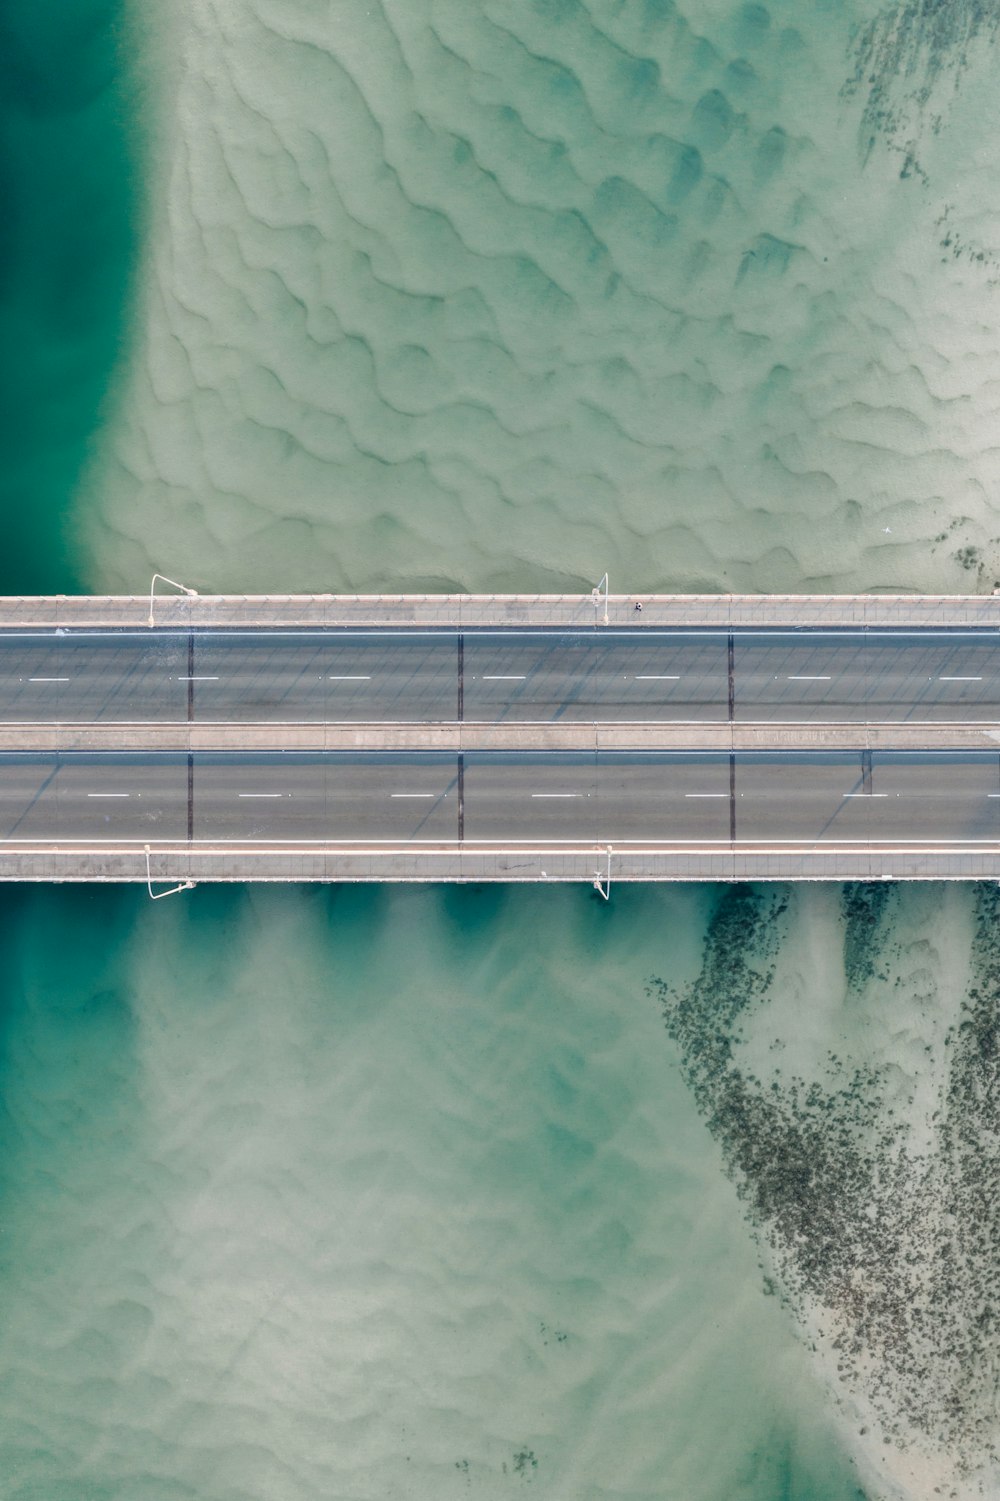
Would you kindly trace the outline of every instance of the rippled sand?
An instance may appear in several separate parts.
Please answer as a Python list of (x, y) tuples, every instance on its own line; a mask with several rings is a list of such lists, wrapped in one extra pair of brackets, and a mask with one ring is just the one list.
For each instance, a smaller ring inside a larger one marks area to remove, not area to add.
[(331, 13), (303, 0), (185, 0), (160, 51), (167, 61), (143, 319), (109, 459), (98, 468), (81, 519), (99, 585), (129, 588), (154, 565), (215, 588), (541, 587), (589, 583), (607, 568), (622, 587), (791, 590), (984, 587), (1000, 574), (992, 498), (997, 484), (995, 136), (999, 113), (987, 33), (961, 4), (936, 9), (931, 49), (919, 45), (919, 6), (889, 10), (727, 3), (595, 5), (399, 0)]
[(4, 897), (6, 971), (19, 981), (5, 1013), (1, 1355), (5, 1497), (324, 1501), (330, 1498), (509, 1496), (530, 1485), (544, 1496), (844, 1501), (853, 1493), (819, 1418), (819, 1399), (775, 1300), (761, 1296), (761, 1273), (716, 1153), (681, 1082), (656, 1009), (642, 997), (643, 961), (654, 932), (682, 974), (695, 970), (703, 896), (681, 889), (622, 892), (613, 910), (577, 891), (208, 891), (154, 909), (136, 893)]

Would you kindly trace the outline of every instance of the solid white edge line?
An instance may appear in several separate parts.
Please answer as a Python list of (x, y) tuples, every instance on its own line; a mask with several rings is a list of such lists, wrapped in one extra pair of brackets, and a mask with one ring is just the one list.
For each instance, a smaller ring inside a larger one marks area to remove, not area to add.
[[(62, 725), (78, 727), (96, 725), (134, 728), (194, 725), (199, 728), (225, 726), (260, 729), (295, 726), (315, 729), (317, 725), (328, 725), (333, 728), (366, 725), (376, 728), (403, 727), (423, 727), (438, 720), (340, 719), (327, 721), (319, 719), (223, 720), (205, 716), (192, 721), (166, 718), (139, 720), (77, 720), (68, 718), (33, 720), (28, 719), (7, 721), (8, 728)], [(893, 720), (867, 719), (825, 719), (814, 717), (788, 720), (739, 718), (732, 722), (735, 729), (767, 727), (778, 729), (833, 727), (851, 730), (863, 729), (896, 730), (939, 730), (955, 728), (979, 731), (1000, 730), (1000, 715), (991, 718), (951, 720), (943, 719), (920, 720), (905, 718)], [(609, 719), (598, 723), (610, 729), (625, 729), (638, 726), (667, 727), (729, 727), (730, 721), (722, 715), (712, 718)], [(886, 750), (875, 754), (965, 754), (960, 746), (949, 750)], [(507, 722), (520, 728), (551, 727), (556, 721), (523, 718)], [(446, 721), (456, 727), (495, 728), (497, 720)], [(593, 719), (562, 720), (562, 725), (574, 728), (593, 727)]]
[[(0, 628), (0, 639), (133, 638), (148, 640), (152, 636), (186, 636), (191, 632), (212, 637), (342, 638), (346, 636), (371, 636), (442, 637), (464, 632), (478, 638), (494, 636), (506, 639), (520, 636), (547, 637), (575, 634), (590, 640), (595, 638), (594, 624), (555, 621), (548, 624), (485, 624), (452, 622), (436, 626), (419, 626), (406, 623), (358, 624), (347, 622), (323, 625), (265, 624), (252, 627), (219, 623), (170, 624), (149, 628), (110, 622), (106, 625), (41, 623)], [(718, 636), (725, 638), (731, 628), (735, 634), (759, 639), (819, 637), (836, 640), (851, 636), (896, 639), (909, 636), (925, 639), (979, 638), (997, 642), (999, 626), (938, 626), (921, 624), (869, 626), (862, 622), (827, 625), (772, 626), (751, 623), (729, 625), (725, 622), (694, 626), (689, 624), (615, 625), (602, 629), (599, 635), (643, 639), (666, 635), (699, 638)], [(87, 599), (106, 596), (79, 596)]]
[[(587, 853), (604, 848), (609, 837), (601, 836), (592, 841), (554, 837), (514, 844), (508, 839), (476, 839), (444, 846), (439, 839), (413, 837), (400, 844), (398, 840), (382, 839), (341, 841), (300, 839), (220, 838), (193, 841), (203, 854), (212, 854), (217, 846), (232, 848), (255, 846), (291, 854), (302, 851), (328, 850), (332, 855), (350, 853), (355, 849), (367, 851), (383, 847), (402, 854), (412, 849), (427, 855), (477, 854), (509, 849), (518, 854), (536, 854), (560, 846)], [(790, 849), (810, 849), (818, 853), (890, 853), (896, 849), (939, 853), (942, 849), (958, 853), (976, 846), (993, 848), (1000, 862), (1000, 839), (983, 836), (960, 843), (945, 838), (902, 839), (878, 844), (868, 840), (822, 840), (801, 838), (769, 841), (736, 839), (735, 845), (753, 853)], [(614, 846), (623, 853), (631, 850), (669, 854), (705, 849), (732, 850), (733, 842), (725, 838), (707, 839), (632, 839)], [(122, 838), (97, 838), (84, 838), (3, 840), (4, 847), (14, 851), (30, 850), (36, 846), (117, 846), (123, 854), (142, 853), (138, 835), (132, 842)], [(172, 839), (156, 839), (144, 834), (143, 841), (168, 848), (183, 856), (191, 851), (182, 835)]]

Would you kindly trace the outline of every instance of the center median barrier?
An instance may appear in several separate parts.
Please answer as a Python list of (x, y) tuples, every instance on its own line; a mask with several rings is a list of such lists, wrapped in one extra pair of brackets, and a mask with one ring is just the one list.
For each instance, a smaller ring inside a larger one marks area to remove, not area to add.
[(864, 750), (1000, 750), (1000, 723), (761, 723), (757, 724), (606, 722), (488, 724), (473, 722), (419, 723), (364, 723), (121, 721), (81, 722), (0, 723), (0, 753), (51, 753), (79, 751), (144, 753), (219, 751), (238, 754), (271, 751), (398, 751), (543, 753), (547, 751), (620, 752), (721, 751), (811, 753)]

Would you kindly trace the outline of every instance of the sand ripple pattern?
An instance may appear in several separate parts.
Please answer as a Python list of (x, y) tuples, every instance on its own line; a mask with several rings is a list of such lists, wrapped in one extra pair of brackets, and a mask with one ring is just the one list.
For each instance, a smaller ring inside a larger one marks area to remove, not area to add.
[(641, 992), (641, 935), (672, 933), (678, 965), (702, 919), (695, 893), (627, 893), (612, 928), (586, 893), (199, 891), (191, 903), (156, 907), (130, 893), (4, 895), (5, 997), (2, 1040), (0, 1463), (4, 1501), (454, 1501), (566, 1496), (585, 1500), (850, 1501), (852, 1489), (819, 1417), (819, 1399), (775, 1300), (760, 1297), (760, 1273), (734, 1197), (683, 1086), (662, 1089), (667, 1039)]
[(82, 523), (99, 585), (132, 588), (153, 564), (216, 588), (539, 587), (586, 584), (608, 567), (621, 586), (766, 589), (989, 587), (1000, 570), (995, 534), (997, 375), (991, 226), (981, 204), (997, 202), (996, 167), (973, 144), (995, 135), (1000, 96), (983, 66), (965, 68), (962, 94), (920, 144), (920, 172), (903, 148), (858, 155), (862, 115), (879, 101), (841, 95), (855, 68), (850, 25), (877, 24), (869, 40), (889, 69), (891, 25), (851, 8), (757, 3), (600, 5), (397, 0), (334, 10), (302, 0), (185, 0), (163, 61), (162, 142), (136, 345), (109, 445), (93, 475)]

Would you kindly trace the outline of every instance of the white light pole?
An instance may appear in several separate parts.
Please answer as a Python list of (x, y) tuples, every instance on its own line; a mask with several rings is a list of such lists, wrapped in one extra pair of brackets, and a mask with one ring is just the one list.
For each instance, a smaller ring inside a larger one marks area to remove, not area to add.
[(612, 847), (610, 844), (607, 848), (607, 870), (603, 879), (600, 872), (595, 872), (593, 887), (606, 901), (610, 899), (611, 863)]
[(604, 610), (603, 615), (603, 624), (608, 625), (609, 623), (608, 605), (609, 583), (609, 575), (605, 573), (600, 582), (592, 591), (592, 597), (595, 605), (595, 609), (599, 607), (603, 593)]
[(197, 596), (198, 591), (183, 585), (159, 573), (155, 573), (152, 578), (150, 590), (148, 624), (151, 629), (154, 625), (154, 603), (155, 585), (158, 580), (165, 582), (178, 591), (188, 596)]
[(147, 887), (150, 898), (156, 900), (185, 890), (194, 889), (196, 883), (190, 879), (158, 893), (153, 891), (150, 866), (150, 846), (145, 844), (144, 849), (146, 867)]

